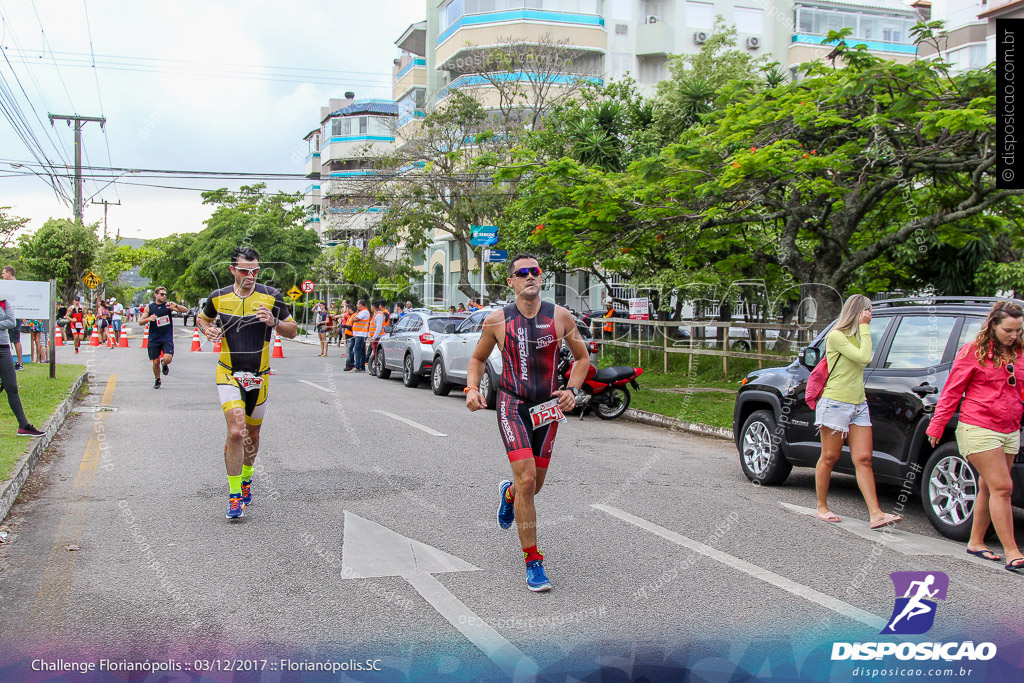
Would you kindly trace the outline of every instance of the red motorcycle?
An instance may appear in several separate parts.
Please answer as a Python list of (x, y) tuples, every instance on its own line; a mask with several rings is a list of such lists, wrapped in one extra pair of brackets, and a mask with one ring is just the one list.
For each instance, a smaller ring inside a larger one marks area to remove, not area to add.
[[(631, 385), (636, 391), (641, 388), (635, 379), (644, 372), (642, 368), (621, 366), (598, 369), (592, 365), (588, 369), (587, 376), (581, 389), (587, 395), (577, 400), (577, 407), (580, 411), (580, 420), (592, 408), (600, 419), (611, 420), (619, 417), (629, 408), (631, 395), (627, 385)], [(558, 372), (563, 388), (567, 384), (574, 362), (571, 352), (563, 346), (559, 354)]]

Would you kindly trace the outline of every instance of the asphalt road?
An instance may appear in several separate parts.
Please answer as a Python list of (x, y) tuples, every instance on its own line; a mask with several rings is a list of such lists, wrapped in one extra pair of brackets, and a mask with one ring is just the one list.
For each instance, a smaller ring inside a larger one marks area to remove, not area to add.
[[(275, 362), (252, 503), (241, 522), (226, 522), (226, 483), (222, 455), (225, 426), (213, 381), (215, 354), (188, 352), (191, 335), (180, 330), (171, 374), (157, 391), (144, 350), (87, 349), (80, 357), (94, 375), (85, 410), (105, 403), (116, 411), (83, 412), (70, 420), (8, 519), (10, 542), (0, 547), (0, 680), (22, 679), (46, 662), (150, 661), (188, 671), (208, 667), (210, 680), (233, 680), (226, 668), (256, 667), (261, 672), (238, 674), (235, 680), (311, 680), (318, 677), (297, 667), (329, 664), (343, 680), (497, 680), (540, 672), (546, 680), (575, 680), (601, 669), (614, 680), (657, 679), (727, 680), (740, 671), (775, 680), (851, 680), (855, 662), (828, 660), (834, 641), (877, 641), (894, 607), (893, 571), (933, 571), (949, 575), (949, 590), (927, 635), (908, 639), (993, 641), (999, 654), (956, 681), (1019, 677), (1024, 642), (1020, 617), (1024, 578), (964, 554), (963, 546), (940, 538), (912, 499), (897, 530), (884, 534), (867, 530), (865, 510), (853, 477), (834, 476), (831, 501), (843, 524), (822, 524), (806, 514), (814, 505), (813, 472), (798, 469), (781, 488), (754, 487), (742, 476), (733, 444), (625, 422), (571, 419), (560, 427), (550, 475), (538, 499), (538, 539), (554, 589), (543, 595), (527, 591), (517, 535), (496, 525), (497, 483), (509, 474), (493, 411), (468, 413), (460, 393), (442, 398), (391, 380), (344, 372), (339, 350), (318, 359), (316, 347), (285, 343), (286, 358)], [(883, 508), (893, 510), (899, 490), (882, 487)], [(51, 679), (84, 680), (68, 672)], [(75, 359), (63, 348), (59, 360)]]

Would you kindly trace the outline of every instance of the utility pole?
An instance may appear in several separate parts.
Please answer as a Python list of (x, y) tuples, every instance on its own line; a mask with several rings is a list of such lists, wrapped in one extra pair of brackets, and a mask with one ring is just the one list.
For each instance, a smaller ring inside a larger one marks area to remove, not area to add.
[[(98, 201), (92, 200), (91, 204), (100, 204), (104, 205), (104, 228), (103, 237), (106, 241), (108, 232), (107, 229), (107, 219), (108, 209), (110, 205), (119, 205), (121, 204), (120, 200), (112, 203), (106, 200)], [(118, 239), (119, 237), (119, 230), (118, 232)]]
[(55, 120), (67, 120), (69, 127), (74, 121), (75, 133), (75, 204), (74, 208), (75, 218), (78, 223), (83, 223), (84, 208), (83, 189), (81, 166), (82, 151), (81, 140), (81, 130), (85, 123), (92, 122), (98, 122), (101, 126), (101, 130), (105, 125), (106, 117), (89, 117), (74, 115), (56, 115), (50, 114), (49, 119), (52, 125)]

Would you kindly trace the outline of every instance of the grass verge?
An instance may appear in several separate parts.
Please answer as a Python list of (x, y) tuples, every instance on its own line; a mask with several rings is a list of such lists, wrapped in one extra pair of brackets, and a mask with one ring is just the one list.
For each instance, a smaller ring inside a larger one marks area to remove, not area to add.
[[(71, 387), (85, 369), (84, 365), (56, 365), (56, 378), (50, 380), (49, 375), (49, 366), (40, 364), (26, 364), (24, 370), (17, 372), (19, 393), (26, 416), (31, 423), (40, 429), (68, 395)], [(5, 481), (11, 478), (13, 467), (32, 445), (33, 439), (17, 436), (18, 423), (8, 405), (5, 393), (0, 398), (0, 481)]]

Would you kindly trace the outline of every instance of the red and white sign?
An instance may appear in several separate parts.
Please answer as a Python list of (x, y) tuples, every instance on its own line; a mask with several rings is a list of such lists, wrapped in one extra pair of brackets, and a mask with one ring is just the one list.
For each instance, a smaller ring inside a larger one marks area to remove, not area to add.
[(629, 318), (635, 320), (649, 320), (649, 299), (645, 297), (646, 298), (633, 298), (629, 299)]
[(314, 292), (314, 282), (311, 280), (306, 280), (301, 283), (301, 288), (304, 293), (308, 294)]

